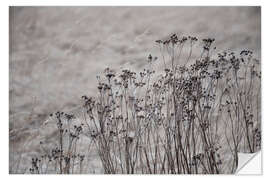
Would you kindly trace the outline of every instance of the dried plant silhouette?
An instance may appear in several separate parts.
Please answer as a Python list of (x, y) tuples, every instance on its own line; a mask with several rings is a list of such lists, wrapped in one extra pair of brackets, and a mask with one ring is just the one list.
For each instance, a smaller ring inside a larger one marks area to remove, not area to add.
[[(32, 158), (32, 165), (27, 173), (58, 173), (62, 174), (79, 173), (85, 173), (87, 169), (92, 167), (88, 165), (92, 158), (85, 158), (89, 152), (96, 151), (103, 168), (103, 172), (107, 174), (215, 174), (234, 173), (238, 165), (238, 152), (253, 153), (261, 149), (261, 84), (260, 61), (253, 58), (251, 50), (244, 50), (239, 54), (232, 52), (223, 52), (215, 54), (213, 44), (215, 39), (204, 39), (200, 42), (196, 37), (179, 37), (175, 33), (167, 39), (156, 41), (161, 53), (161, 59), (151, 55), (146, 58), (148, 67), (139, 72), (134, 72), (128, 68), (118, 72), (106, 67), (103, 76), (97, 76), (97, 83), (98, 94), (94, 97), (82, 96), (83, 104), (83, 116), (79, 118), (74, 114), (59, 112), (50, 115), (50, 120), (55, 123), (56, 132), (54, 136), (56, 140), (52, 148), (45, 151), (47, 145), (45, 140), (40, 142), (40, 154)], [(200, 57), (192, 58), (192, 51), (195, 43), (202, 43), (202, 51)], [(89, 141), (89, 149), (80, 149), (80, 139), (83, 135), (87, 137), (84, 141)], [(157, 74), (152, 63), (162, 63), (164, 67), (163, 73)], [(185, 47), (189, 52), (187, 57), (182, 56), (182, 51)]]

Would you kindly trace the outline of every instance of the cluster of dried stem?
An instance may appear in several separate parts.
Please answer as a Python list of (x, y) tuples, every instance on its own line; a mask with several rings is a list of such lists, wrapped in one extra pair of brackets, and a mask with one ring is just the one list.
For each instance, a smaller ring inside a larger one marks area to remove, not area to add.
[[(203, 39), (203, 47), (202, 52), (195, 62), (191, 60), (193, 46), (199, 40), (195, 37), (179, 37), (175, 34), (165, 41), (160, 40), (156, 41), (160, 48), (164, 65), (164, 72), (157, 77), (153, 65), (158, 58), (151, 55), (147, 58), (149, 67), (138, 73), (126, 69), (118, 74), (110, 68), (105, 68), (104, 77), (98, 77), (98, 97), (91, 97), (83, 96), (84, 104), (84, 129), (97, 150), (105, 173), (112, 174), (209, 174), (232, 173), (236, 170), (238, 163), (237, 153), (241, 151), (253, 153), (260, 149), (261, 135), (260, 108), (260, 66), (259, 61), (253, 58), (251, 51), (244, 50), (238, 55), (233, 53), (223, 52), (212, 58), (212, 46), (214, 39)], [(63, 163), (60, 157), (58, 164), (61, 173), (70, 173), (70, 170), (65, 170), (69, 164)], [(190, 48), (188, 57), (181, 57), (183, 48)], [(62, 148), (60, 138), (60, 153)]]
[[(71, 127), (72, 123), (70, 122), (75, 118), (74, 115), (68, 114), (62, 112), (58, 112), (50, 115), (56, 121), (57, 129), (57, 135), (56, 133), (57, 142), (55, 146), (47, 153), (43, 153), (38, 157), (32, 158), (31, 164), (31, 168), (29, 169), (30, 173), (35, 174), (60, 173), (58, 174), (82, 173), (82, 167), (85, 155), (81, 154), (77, 152), (77, 142), (79, 139), (82, 132), (82, 128), (83, 124), (76, 126)], [(44, 146), (49, 145), (41, 141), (40, 142), (41, 149), (45, 149)]]

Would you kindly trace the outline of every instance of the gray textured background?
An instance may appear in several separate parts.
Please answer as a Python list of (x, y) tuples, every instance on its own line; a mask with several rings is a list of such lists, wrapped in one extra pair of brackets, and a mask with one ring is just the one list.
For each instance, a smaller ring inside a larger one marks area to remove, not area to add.
[[(79, 105), (81, 95), (96, 95), (96, 75), (101, 73), (105, 67), (111, 67), (117, 70), (126, 67), (137, 70), (143, 68), (146, 63), (145, 58), (150, 54), (161, 56), (154, 41), (175, 33), (179, 35), (192, 35), (201, 38), (212, 37), (216, 39), (217, 51), (228, 50), (239, 51), (243, 49), (252, 49), (255, 53), (255, 57), (260, 58), (261, 42), (261, 35), (260, 8), (256, 7), (10, 7), (10, 46), (9, 77), (10, 117), (9, 121), (10, 131), (10, 167), (16, 160), (16, 155), (28, 150), (22, 147), (28, 137), (46, 118), (49, 113), (58, 110), (69, 110)], [(200, 53), (199, 44), (194, 51), (194, 57)]]

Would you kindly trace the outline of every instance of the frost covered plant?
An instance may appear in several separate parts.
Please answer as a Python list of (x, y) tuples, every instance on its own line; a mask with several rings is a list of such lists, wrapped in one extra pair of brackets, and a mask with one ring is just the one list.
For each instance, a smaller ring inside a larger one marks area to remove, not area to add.
[[(179, 37), (175, 34), (164, 40), (157, 40), (161, 53), (164, 66), (164, 70), (159, 76), (152, 67), (158, 58), (149, 54), (147, 59), (148, 67), (138, 73), (126, 68), (118, 73), (107, 67), (104, 72), (104, 78), (98, 77), (98, 95), (94, 97), (83, 96), (84, 122), (91, 141), (93, 141), (103, 167), (104, 173), (113, 174), (209, 174), (234, 173), (238, 165), (237, 152), (255, 152), (261, 149), (260, 82), (261, 77), (259, 61), (253, 58), (251, 51), (245, 50), (238, 55), (232, 52), (222, 52), (213, 57), (212, 52), (215, 39), (208, 38), (202, 40), (202, 51), (200, 57), (195, 60), (191, 58), (194, 45), (198, 42), (198, 38), (189, 36)], [(65, 173), (69, 172), (60, 169), (64, 169), (61, 159), (57, 162), (61, 172)], [(187, 58), (182, 55), (182, 48), (188, 48), (189, 52)], [(36, 159), (32, 169), (36, 169)]]

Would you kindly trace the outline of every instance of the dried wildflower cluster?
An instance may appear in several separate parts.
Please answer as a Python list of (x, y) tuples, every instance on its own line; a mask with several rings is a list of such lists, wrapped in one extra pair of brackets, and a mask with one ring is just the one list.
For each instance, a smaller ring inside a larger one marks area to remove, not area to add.
[[(76, 152), (77, 141), (78, 141), (82, 132), (84, 124), (76, 125), (72, 125), (72, 121), (76, 118), (73, 114), (69, 114), (62, 112), (57, 112), (54, 114), (50, 114), (50, 116), (57, 126), (57, 143), (49, 152), (43, 153), (38, 157), (32, 158), (32, 167), (29, 169), (30, 173), (36, 174), (45, 173), (58, 173), (63, 174), (76, 173), (81, 172), (82, 168), (82, 164), (84, 160), (85, 155)], [(40, 145), (42, 148), (45, 144), (40, 140)]]
[[(98, 77), (98, 93), (97, 97), (82, 96), (83, 102), (85, 122), (90, 141), (93, 141), (103, 166), (104, 173), (113, 174), (119, 173), (124, 174), (131, 174), (135, 173), (144, 174), (207, 174), (234, 173), (238, 164), (237, 152), (255, 152), (261, 149), (260, 96), (260, 81), (261, 77), (259, 61), (253, 58), (250, 50), (244, 50), (238, 55), (232, 52), (223, 52), (214, 57), (210, 56), (215, 39), (202, 39), (203, 46), (201, 56), (191, 61), (192, 47), (199, 40), (195, 37), (179, 37), (175, 34), (164, 40), (155, 41), (159, 46), (163, 57), (164, 71), (160, 76), (154, 76), (156, 73), (152, 65), (158, 59), (150, 54), (147, 59), (149, 67), (138, 73), (125, 69), (118, 74), (110, 68), (106, 68), (104, 72), (105, 81)], [(66, 119), (73, 119), (75, 116), (58, 113), (56, 117), (60, 135), (67, 131), (62, 127), (61, 117), (66, 115)], [(63, 148), (60, 144), (59, 151), (65, 162), (62, 165), (62, 160), (57, 161), (61, 169), (65, 169), (70, 160), (66, 161), (66, 157), (72, 158), (67, 152), (64, 156)], [(74, 127), (74, 134), (69, 130), (71, 145), (80, 134), (82, 130)], [(186, 46), (191, 50), (187, 57), (181, 57), (182, 49)], [(38, 163), (34, 161), (31, 171), (35, 171)], [(71, 173), (63, 170), (62, 173)]]

